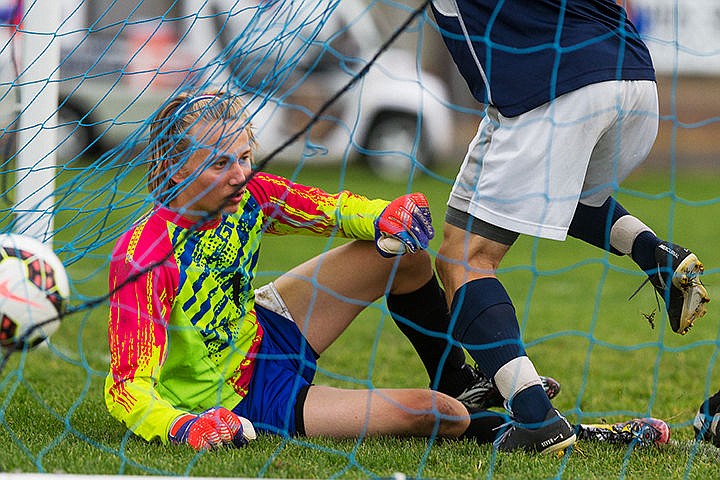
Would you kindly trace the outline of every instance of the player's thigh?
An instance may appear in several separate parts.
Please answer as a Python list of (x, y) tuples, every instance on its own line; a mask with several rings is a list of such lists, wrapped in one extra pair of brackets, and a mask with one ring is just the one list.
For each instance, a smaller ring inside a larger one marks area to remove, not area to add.
[(581, 201), (586, 205), (599, 206), (608, 198), (622, 181), (639, 165), (644, 161), (651, 149), (657, 135), (659, 117), (657, 91), (655, 83), (650, 81), (629, 81), (627, 82), (616, 82), (618, 115), (616, 120), (599, 139), (590, 159)]
[(439, 436), (456, 436), (464, 432), (470, 422), (467, 411), (458, 401), (441, 393), (426, 389), (383, 389), (353, 390), (314, 385), (309, 388), (303, 411), (304, 427), (307, 436), (355, 437), (362, 434), (375, 435), (431, 435), (439, 421)]
[(376, 252), (374, 243), (367, 241), (354, 241), (330, 250), (294, 268), (273, 282), (296, 323), (315, 350), (320, 354), (329, 346), (362, 310), (389, 291), (394, 262), (382, 257)]
[[(466, 159), (453, 191), (454, 196), (459, 191), (458, 181), (462, 181), (465, 191), (464, 211), (479, 219), (514, 232), (559, 240), (564, 239), (583, 186), (588, 165), (594, 146), (616, 114), (614, 104), (605, 99), (598, 99), (584, 93), (582, 89), (559, 97), (555, 101), (515, 117), (505, 117), (490, 108), (479, 134)], [(462, 201), (451, 198), (450, 205), (463, 211)]]

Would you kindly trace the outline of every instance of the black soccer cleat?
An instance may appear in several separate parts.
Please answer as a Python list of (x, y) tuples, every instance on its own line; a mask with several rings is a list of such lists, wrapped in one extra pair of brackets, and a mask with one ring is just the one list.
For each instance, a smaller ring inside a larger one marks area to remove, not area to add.
[[(463, 392), (459, 394), (456, 398), (470, 410), (484, 409), (496, 407), (500, 408), (504, 406), (504, 399), (492, 380), (485, 376), (478, 367), (472, 367), (466, 364), (464, 368), (472, 372), (473, 379)], [(542, 386), (546, 393), (549, 399), (553, 399), (560, 391), (560, 383), (551, 377), (540, 376)]]
[[(709, 296), (699, 277), (704, 271), (703, 265), (694, 254), (687, 249), (668, 242), (661, 242), (656, 249), (655, 255), (657, 263), (656, 268), (630, 298), (632, 298), (648, 280), (655, 288), (656, 296), (662, 297), (665, 302), (669, 322), (673, 331), (681, 335), (686, 334), (693, 325), (696, 320), (706, 314), (706, 305), (710, 300)], [(648, 318), (652, 324), (652, 314)]]
[(696, 439), (705, 441), (711, 443), (717, 447), (720, 447), (720, 429), (718, 428), (720, 424), (720, 391), (719, 391), (704, 401), (698, 410), (693, 422), (693, 427), (696, 435)]
[(531, 453), (549, 453), (562, 450), (574, 444), (577, 439), (573, 428), (564, 416), (555, 409), (551, 409), (547, 414), (544, 420), (538, 428), (531, 428), (515, 422), (511, 422), (506, 430), (495, 440), (494, 445), (498, 451), (506, 452), (523, 451)]
[(699, 277), (704, 271), (703, 265), (694, 254), (687, 249), (668, 242), (662, 242), (656, 248), (655, 256), (657, 263), (657, 271), (649, 275), (649, 280), (654, 287), (658, 295), (664, 299), (669, 320), (672, 330), (681, 335), (686, 334), (696, 320), (706, 314), (706, 305), (710, 300), (709, 296)]

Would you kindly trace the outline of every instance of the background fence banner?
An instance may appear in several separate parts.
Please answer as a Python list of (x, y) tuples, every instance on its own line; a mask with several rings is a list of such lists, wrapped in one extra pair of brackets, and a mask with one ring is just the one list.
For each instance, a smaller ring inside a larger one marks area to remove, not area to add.
[(720, 3), (716, 0), (628, 0), (628, 9), (631, 19), (645, 39), (651, 51), (657, 71), (662, 74), (720, 74)]

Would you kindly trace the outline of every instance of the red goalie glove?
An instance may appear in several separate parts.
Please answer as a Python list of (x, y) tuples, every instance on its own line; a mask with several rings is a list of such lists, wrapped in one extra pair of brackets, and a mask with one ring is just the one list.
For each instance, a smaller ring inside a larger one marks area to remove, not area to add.
[(168, 435), (171, 442), (175, 444), (187, 444), (196, 450), (205, 450), (215, 447), (231, 444), (239, 448), (246, 445), (250, 441), (257, 437), (250, 421), (235, 414), (226, 408), (220, 407), (207, 410), (199, 415), (188, 414), (180, 416), (172, 425)]
[(392, 201), (375, 221), (375, 236), (376, 246), (380, 254), (385, 257), (391, 257), (408, 253), (413, 253), (419, 250), (427, 248), (430, 239), (434, 238), (434, 231), (428, 201), (422, 193), (410, 193), (402, 196)]

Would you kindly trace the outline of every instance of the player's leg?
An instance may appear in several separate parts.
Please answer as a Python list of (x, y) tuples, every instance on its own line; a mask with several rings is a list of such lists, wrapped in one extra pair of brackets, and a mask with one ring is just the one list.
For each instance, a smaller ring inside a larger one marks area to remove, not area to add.
[(471, 423), (467, 411), (461, 403), (449, 396), (427, 389), (385, 389), (353, 390), (314, 385), (308, 389), (303, 410), (304, 428), (306, 436), (356, 437), (363, 435), (386, 435), (459, 437)]
[(471, 417), (461, 403), (450, 396), (428, 389), (386, 389), (352, 390), (312, 385), (302, 400), (302, 433), (307, 436), (326, 436), (338, 438), (352, 438), (361, 436), (385, 435), (454, 438), (470, 438), (482, 444), (494, 441), (501, 427), (507, 420), (506, 416), (488, 410), (474, 411)]
[[(525, 351), (513, 305), (508, 294), (494, 273), (509, 245), (486, 238), (478, 234), (472, 234), (447, 222), (444, 228), (444, 238), (436, 262), (439, 274), (448, 291), (454, 291), (451, 310), (456, 318), (453, 333), (456, 339), (463, 344), (485, 374), (492, 379), (512, 412), (513, 419), (535, 431), (522, 442), (511, 441), (505, 449), (512, 450), (518, 448), (543, 451), (547, 446), (556, 449), (563, 448), (574, 441), (573, 429), (552, 406), (540, 378)], [(471, 230), (477, 230), (479, 223), (476, 219), (471, 219)], [(548, 445), (541, 445), (549, 438), (554, 438)], [(506, 232), (509, 238), (513, 237), (512, 232)], [(458, 218), (457, 211), (453, 218)]]
[(493, 387), (486, 381), (482, 382), (472, 367), (466, 363), (465, 355), (462, 349), (451, 341), (449, 330), (450, 320), (444, 292), (433, 274), (428, 282), (416, 290), (405, 293), (387, 293), (386, 300), (388, 310), (398, 327), (410, 341), (421, 360), (428, 374), (431, 388), (455, 397), (460, 396), (469, 391), (475, 391), (473, 407), (493, 398)]
[(603, 205), (596, 207), (579, 204), (568, 234), (618, 255), (627, 255), (644, 271), (648, 274), (648, 280), (665, 303), (669, 321), (674, 333), (685, 334), (692, 327), (695, 321), (706, 313), (706, 304), (710, 299), (706, 289), (699, 278), (704, 270), (703, 264), (690, 250), (659, 238), (650, 228), (637, 218), (631, 215), (610, 196)]
[(391, 259), (387, 259), (377, 254), (373, 241), (353, 241), (323, 253), (292, 269), (275, 280), (274, 284), (293, 318), (317, 353), (322, 353), (339, 336), (362, 310), (387, 293), (404, 294), (417, 290), (428, 283), (433, 275), (432, 264), (428, 254), (424, 251)]
[(316, 368), (316, 352), (310, 349), (297, 326), (287, 315), (286, 305), (275, 297), (279, 293), (269, 285), (258, 290), (257, 319), (263, 328), (264, 336), (246, 396), (232, 409), (236, 414), (251, 420), (257, 431), (291, 436), (326, 435), (337, 437), (350, 437), (381, 434), (456, 437), (461, 435), (483, 443), (492, 441), (507, 418), (503, 415), (489, 411), (473, 411), (472, 417), (460, 402), (444, 394), (426, 389), (383, 390), (346, 390), (313, 385)]
[[(405, 294), (386, 294), (388, 310), (400, 329), (411, 342), (422, 361), (429, 375), (431, 388), (456, 398), (470, 409), (483, 409), (503, 406), (504, 399), (494, 384), (481, 370), (466, 363), (465, 353), (451, 338), (450, 324), (451, 320), (444, 290), (440, 286), (434, 275), (430, 281), (419, 289)], [(559, 393), (560, 385), (554, 378), (541, 376), (542, 386), (549, 398), (553, 398)]]
[(488, 443), (494, 440), (501, 426), (508, 419), (503, 415), (489, 411), (475, 411), (471, 417), (466, 409), (460, 402), (449, 396), (429, 389), (386, 389), (352, 390), (313, 385), (308, 389), (303, 408), (303, 429), (306, 436), (354, 437), (367, 435), (434, 436), (448, 438), (471, 438), (481, 443)]
[(494, 272), (509, 246), (474, 234), (468, 235), (466, 231), (447, 222), (444, 229), (445, 235), (436, 261), (438, 272), (449, 291), (455, 291), (451, 308), (456, 320), (453, 330), (454, 337), (465, 346), (482, 371), (493, 380), (512, 413), (514, 421), (496, 442), (498, 448), (505, 451), (523, 450), (545, 452), (563, 449), (575, 442), (575, 436), (572, 426), (552, 406), (534, 366), (525, 351), (512, 301), (499, 280), (494, 276)]
[[(560, 240), (564, 239), (581, 191), (592, 143), (576, 139), (574, 117), (557, 121), (554, 108), (546, 106), (515, 118), (505, 118), (490, 108), (470, 148), (453, 187), (450, 199), (443, 240), (436, 262), (438, 273), (452, 301), (451, 313), (457, 319), (453, 329), (455, 338), (463, 344), (488, 377), (492, 378), (510, 405), (515, 422), (498, 446), (505, 450), (524, 449), (531, 450), (560, 449), (572, 443), (575, 437), (569, 424), (552, 406), (542, 388), (540, 378), (525, 351), (512, 301), (495, 274), (497, 267), (519, 233)], [(584, 129), (600, 135), (603, 127), (593, 124)], [(564, 155), (569, 144), (576, 156)]]
[[(294, 319), (300, 326), (309, 342), (318, 353), (324, 351), (363, 309), (382, 296), (386, 295), (389, 310), (398, 325), (412, 343), (427, 371), (431, 382), (440, 391), (456, 396), (478, 383), (475, 372), (465, 364), (465, 356), (461, 348), (449, 341), (449, 318), (443, 292), (435, 278), (430, 257), (425, 251), (388, 259), (378, 254), (372, 242), (355, 241), (329, 251), (295, 268), (275, 281), (275, 285)], [(496, 398), (493, 387), (485, 380), (485, 396)]]
[(644, 159), (652, 146), (657, 132), (657, 98), (654, 82), (616, 82), (595, 88), (619, 88), (623, 94), (618, 96), (628, 103), (622, 104), (614, 121), (598, 140), (590, 158), (582, 197), (569, 227), (568, 234), (618, 255), (628, 255), (646, 273), (658, 293), (665, 301), (671, 326), (676, 333), (685, 334), (694, 321), (705, 313), (705, 305), (709, 300), (708, 293), (697, 276), (703, 272), (703, 265), (693, 253), (682, 247), (658, 238), (652, 230), (640, 220), (632, 215), (610, 195), (615, 187)]
[(292, 435), (328, 435), (338, 437), (348, 437), (370, 434), (464, 436), (482, 443), (493, 441), (501, 425), (507, 421), (507, 416), (486, 410), (473, 410), (472, 416), (461, 402), (444, 394), (425, 389), (383, 390), (345, 390), (313, 385), (317, 354), (310, 349), (276, 289), (270, 284), (259, 289), (256, 293), (257, 317), (265, 332), (247, 395), (233, 410), (237, 414), (252, 420), (258, 431)]

